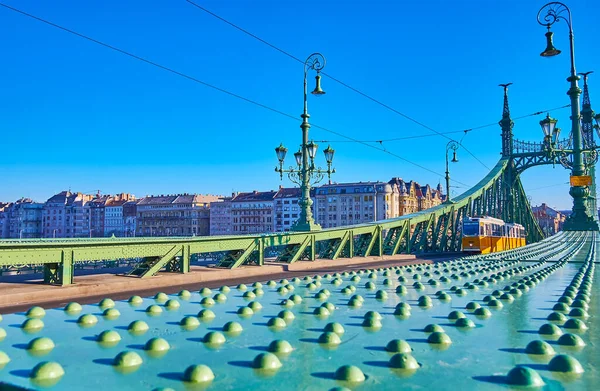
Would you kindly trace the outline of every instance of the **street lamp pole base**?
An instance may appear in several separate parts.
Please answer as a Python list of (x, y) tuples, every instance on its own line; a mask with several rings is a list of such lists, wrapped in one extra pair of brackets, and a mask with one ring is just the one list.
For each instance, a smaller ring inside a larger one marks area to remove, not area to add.
[(297, 232), (304, 232), (321, 231), (322, 227), (318, 224), (313, 221), (313, 222), (300, 223), (299, 221), (295, 222), (290, 229), (290, 231)]

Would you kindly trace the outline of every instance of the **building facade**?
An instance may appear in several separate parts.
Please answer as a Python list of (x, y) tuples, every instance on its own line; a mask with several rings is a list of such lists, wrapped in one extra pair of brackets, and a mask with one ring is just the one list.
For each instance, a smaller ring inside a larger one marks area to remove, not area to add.
[(395, 177), (388, 182), (392, 187), (392, 191), (394, 195), (394, 200), (392, 204), (393, 209), (391, 213), (393, 217), (396, 217), (418, 212), (438, 205), (442, 203), (446, 200), (446, 196), (442, 192), (442, 187), (439, 183), (435, 190), (428, 185), (422, 186), (414, 181), (405, 181), (401, 178)]
[(137, 207), (137, 202), (139, 202), (135, 200), (131, 200), (133, 201), (128, 201), (123, 204), (122, 210), (124, 225), (124, 237), (134, 237), (136, 234)]
[(9, 238), (23, 239), (30, 238), (38, 238), (42, 237), (42, 212), (44, 204), (34, 202), (30, 199), (26, 198), (22, 198), (11, 204), (6, 210), (8, 228), (6, 237)]
[(539, 206), (533, 206), (532, 211), (540, 226), (545, 236), (549, 236), (553, 235), (562, 230), (564, 222), (566, 218), (565, 214), (557, 210), (550, 207), (547, 204), (543, 203)]
[[(114, 234), (118, 236), (125, 236), (125, 225), (123, 209), (123, 204), (135, 198), (131, 195), (126, 193), (115, 195), (91, 195), (80, 193), (74, 193), (70, 191), (64, 191), (53, 196), (42, 205), (41, 236), (48, 238), (102, 237)], [(112, 207), (110, 208), (108, 222), (106, 209), (107, 205)]]
[(70, 191), (63, 191), (49, 198), (43, 206), (42, 219), (42, 236), (48, 238), (65, 238), (89, 236), (90, 229), (90, 216), (88, 203), (92, 200), (93, 196), (80, 193), (74, 193)]
[(210, 202), (218, 202), (222, 197), (211, 195), (181, 194), (179, 195), (165, 195), (144, 197), (137, 202), (136, 207), (137, 214), (136, 221), (136, 236), (205, 236), (209, 234), (210, 228)]
[(8, 231), (9, 227), (8, 220), (8, 209), (11, 204), (11, 203), (4, 202), (0, 202), (0, 238), (7, 238), (8, 236)]
[(273, 232), (274, 228), (273, 219), (273, 211), (274, 201), (277, 191), (272, 191), (262, 192), (254, 191), (246, 193), (238, 193), (231, 201), (232, 234), (237, 235)]
[(235, 192), (231, 197), (223, 197), (219, 202), (211, 202), (210, 207), (210, 228), (209, 233), (211, 236), (220, 235), (233, 235), (232, 216), (232, 200), (235, 196)]
[(432, 189), (429, 185), (421, 186), (414, 181), (406, 182), (399, 178), (394, 178), (388, 182), (366, 182), (331, 184), (316, 187), (315, 204), (315, 220), (324, 228), (337, 227), (383, 220), (417, 212), (440, 204), (445, 200), (445, 196), (441, 193), (440, 185), (437, 189)]
[(329, 184), (316, 188), (315, 200), (316, 221), (323, 228), (329, 228), (382, 220), (395, 217), (392, 212), (394, 199), (392, 186), (384, 182), (360, 182), (354, 183)]
[[(299, 219), (300, 209), (298, 202), (301, 197), (301, 192), (299, 188), (285, 188), (281, 187), (274, 198), (273, 218), (274, 228), (273, 227), (274, 232), (289, 232), (294, 223)], [(314, 189), (311, 189), (312, 194), (311, 198), (314, 199)]]
[(123, 210), (123, 208), (126, 203), (135, 199), (133, 195), (125, 193), (122, 193), (109, 198), (104, 205), (104, 223), (103, 232), (104, 236), (109, 236), (124, 237), (126, 232), (125, 221)]

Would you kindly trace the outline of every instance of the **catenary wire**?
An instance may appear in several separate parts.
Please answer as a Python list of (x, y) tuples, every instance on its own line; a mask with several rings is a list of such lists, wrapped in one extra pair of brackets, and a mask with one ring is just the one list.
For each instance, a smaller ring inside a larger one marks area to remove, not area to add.
[[(322, 74), (328, 77), (332, 80), (338, 83), (356, 93), (389, 110), (422, 127), (439, 135), (451, 141), (456, 141), (446, 135), (411, 117), (375, 98), (340, 80), (325, 72), (321, 71)], [(201, 6), (193, 1), (189, 0), (185, 0), (185, 1), (201, 10), (218, 19), (261, 42), (283, 54), (299, 62), (304, 63), (301, 59), (259, 37), (252, 33)], [(461, 143), (459, 143), (464, 150), (487, 169), (491, 169), (476, 156), (465, 146)]]
[[(387, 139), (375, 140), (361, 140), (365, 142), (377, 143), (398, 141), (412, 139), (432, 137), (438, 136), (435, 134), (426, 134), (424, 135), (419, 135), (400, 137)], [(536, 112), (518, 117), (513, 118), (513, 122), (514, 121), (525, 118), (542, 114), (548, 112), (570, 107), (570, 103), (562, 106)], [(476, 130), (498, 125), (497, 122), (487, 124), (463, 130), (459, 130), (446, 132), (443, 132), (443, 134), (447, 134), (466, 133)], [(351, 142), (353, 141), (341, 140), (317, 140), (320, 142), (334, 142), (338, 143), (342, 142)]]
[[(297, 117), (253, 100), (208, 83), (194, 77), (129, 52), (62, 26), (31, 14), (0, 2), (0, 6), (41, 22), (112, 50), (166, 71), (216, 90), (244, 101), (271, 111), (299, 122)], [(436, 175), (443, 175), (437, 172), (385, 149), (384, 147), (380, 148), (377, 147), (316, 124), (311, 124), (311, 126), (347, 139), (349, 140), (386, 153), (410, 164)], [(471, 186), (462, 182), (452, 179), (452, 181), (466, 186)]]

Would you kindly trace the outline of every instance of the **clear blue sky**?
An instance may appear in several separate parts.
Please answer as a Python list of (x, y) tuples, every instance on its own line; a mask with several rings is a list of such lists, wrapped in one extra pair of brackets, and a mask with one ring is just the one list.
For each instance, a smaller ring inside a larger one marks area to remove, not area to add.
[[(24, 196), (41, 201), (64, 189), (88, 192), (99, 189), (104, 193), (130, 192), (137, 195), (185, 192), (227, 194), (233, 191), (268, 190), (279, 186), (274, 149), (281, 141), (293, 152), (301, 141), (298, 122), (172, 74), (0, 7), (1, 86), (0, 91), (0, 200), (9, 201)], [(465, 129), (499, 121), (502, 110), (502, 91), (498, 83), (514, 82), (510, 90), (511, 110), (514, 117), (568, 104), (568, 31), (564, 22), (555, 25), (555, 45), (565, 53), (549, 60), (538, 55), (545, 47), (544, 29), (535, 20), (542, 1), (456, 1), (334, 0), (330, 1), (198, 0), (201, 5), (301, 59), (318, 50), (328, 58), (325, 72), (441, 132)], [(2, 2), (297, 117), (302, 111), (302, 65), (182, 0), (53, 0), (1, 0)], [(335, 150), (336, 182), (386, 180), (396, 176), (434, 185), (443, 180), (445, 138), (437, 136), (384, 143), (385, 149), (438, 173), (433, 174), (390, 155), (312, 128), (311, 138), (330, 141)], [(308, 101), (312, 122), (361, 141), (428, 134), (432, 133), (325, 77), (322, 84), (328, 95)], [(577, 71), (593, 70), (600, 62), (598, 47), (598, 1), (568, 1), (573, 13)], [(567, 170), (549, 167), (532, 169), (522, 177), (534, 203), (544, 202), (560, 208), (570, 208)], [(470, 132), (462, 142), (487, 166), (492, 168), (500, 156), (500, 129), (497, 125)], [(451, 166), (452, 177), (471, 186), (487, 174), (487, 168), (459, 149), (460, 162)], [(515, 122), (516, 138), (541, 141), (540, 115)], [(590, 79), (592, 106), (600, 107), (600, 69)], [(565, 131), (570, 130), (568, 108), (551, 112)], [(463, 187), (454, 189), (457, 194), (467, 189)]]

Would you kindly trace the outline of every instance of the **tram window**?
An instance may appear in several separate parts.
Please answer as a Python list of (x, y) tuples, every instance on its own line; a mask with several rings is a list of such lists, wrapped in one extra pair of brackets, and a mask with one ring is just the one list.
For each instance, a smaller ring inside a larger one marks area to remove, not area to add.
[(463, 229), (463, 235), (466, 236), (477, 236), (479, 233), (479, 224), (477, 223), (465, 223)]
[(500, 236), (501, 234), (501, 226), (497, 224), (493, 224), (491, 225), (492, 229), (492, 236)]

